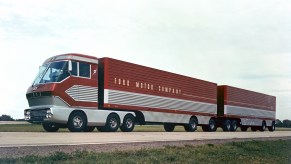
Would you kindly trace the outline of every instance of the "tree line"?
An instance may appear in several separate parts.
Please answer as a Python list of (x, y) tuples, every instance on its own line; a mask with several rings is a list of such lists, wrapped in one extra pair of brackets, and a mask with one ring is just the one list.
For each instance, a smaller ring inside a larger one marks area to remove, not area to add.
[[(278, 119), (276, 119), (276, 127), (282, 127), (291, 128), (291, 120), (286, 119), (282, 121)], [(14, 119), (12, 119), (14, 118), (9, 115), (4, 114), (0, 116), (0, 121), (18, 121)], [(24, 119), (19, 119), (22, 120)]]
[(276, 119), (276, 127), (282, 127), (291, 128), (291, 120), (286, 119), (282, 121), (278, 119)]

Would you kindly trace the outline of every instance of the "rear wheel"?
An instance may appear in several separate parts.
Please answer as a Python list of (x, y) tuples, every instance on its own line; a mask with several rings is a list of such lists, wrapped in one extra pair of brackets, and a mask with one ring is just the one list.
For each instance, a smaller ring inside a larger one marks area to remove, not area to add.
[(206, 125), (202, 125), (202, 130), (205, 132), (209, 132), (208, 126)]
[(107, 120), (105, 126), (105, 131), (108, 132), (113, 132), (117, 131), (120, 125), (120, 120), (118, 115), (114, 113), (110, 114), (107, 118)]
[(87, 119), (85, 115), (86, 114), (82, 114), (84, 113), (77, 111), (79, 112), (75, 112), (70, 115), (68, 122), (68, 129), (72, 132), (80, 132), (84, 130), (87, 125)]
[(86, 127), (85, 127), (83, 131), (86, 132), (93, 132), (95, 128), (94, 126), (88, 126)]
[(216, 127), (215, 120), (213, 119), (211, 119), (209, 120), (208, 131), (213, 132), (217, 130), (217, 125)]
[(192, 117), (189, 121), (189, 124), (185, 125), (184, 126), (185, 131), (189, 132), (193, 132), (197, 130), (197, 126), (198, 122), (196, 118)]
[(257, 131), (258, 128), (253, 126), (252, 125), (251, 129), (253, 132)]
[(247, 131), (248, 127), (246, 126), (242, 126), (240, 127), (242, 132), (243, 130), (244, 132)]
[(96, 127), (98, 131), (103, 132), (105, 132), (106, 131), (104, 126), (98, 126)]
[(122, 126), (120, 127), (121, 131), (126, 132), (132, 132), (135, 126), (135, 119), (133, 115), (129, 114), (124, 117)]
[(268, 130), (272, 132), (275, 131), (275, 122), (272, 122), (272, 124), (269, 128), (268, 126)]
[(47, 122), (43, 122), (42, 125), (45, 131), (50, 132), (55, 132), (59, 130), (59, 126), (58, 126), (54, 123)]
[(237, 125), (237, 121), (236, 120), (232, 120), (231, 123), (231, 127), (230, 131), (235, 132), (237, 130), (238, 126)]
[(223, 128), (222, 126), (223, 131), (230, 131), (231, 129), (231, 124), (230, 120), (225, 120), (223, 123)]
[(263, 120), (262, 125), (259, 130), (262, 132), (264, 132), (266, 129), (266, 122), (264, 121)]
[(173, 132), (175, 128), (175, 125), (171, 123), (164, 123), (164, 128), (166, 132)]

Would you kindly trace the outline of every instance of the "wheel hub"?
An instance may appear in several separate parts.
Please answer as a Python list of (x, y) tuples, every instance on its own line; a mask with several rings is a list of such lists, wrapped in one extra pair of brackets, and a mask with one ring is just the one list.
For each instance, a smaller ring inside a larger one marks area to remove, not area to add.
[(76, 128), (78, 128), (82, 127), (83, 123), (83, 120), (79, 117), (76, 116), (75, 118), (74, 116), (73, 123)]

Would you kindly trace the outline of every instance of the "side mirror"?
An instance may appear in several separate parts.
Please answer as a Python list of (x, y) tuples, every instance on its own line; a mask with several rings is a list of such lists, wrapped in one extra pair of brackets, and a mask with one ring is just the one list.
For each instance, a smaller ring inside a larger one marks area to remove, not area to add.
[(72, 62), (73, 61), (69, 60), (68, 65), (68, 71), (71, 72), (72, 70)]

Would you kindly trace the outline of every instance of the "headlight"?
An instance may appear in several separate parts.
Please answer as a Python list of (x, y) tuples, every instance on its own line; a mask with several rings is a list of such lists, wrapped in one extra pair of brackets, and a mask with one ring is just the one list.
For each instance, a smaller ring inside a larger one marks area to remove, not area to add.
[(51, 109), (47, 109), (46, 114), (47, 112), (46, 117), (47, 118), (49, 119), (52, 118), (53, 114), (52, 115)]
[(48, 119), (52, 118), (52, 114), (50, 113), (48, 114), (46, 114), (46, 118), (50, 118)]
[(24, 115), (30, 115), (30, 110), (26, 110), (24, 113)]

